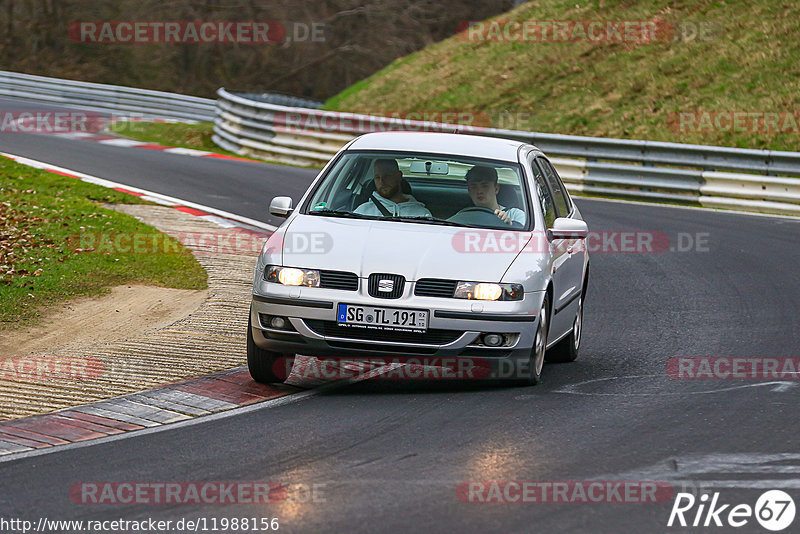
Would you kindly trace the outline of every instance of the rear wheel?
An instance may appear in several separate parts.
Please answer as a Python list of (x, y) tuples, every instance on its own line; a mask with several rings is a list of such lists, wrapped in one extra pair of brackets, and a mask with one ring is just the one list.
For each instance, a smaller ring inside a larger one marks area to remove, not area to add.
[(286, 356), (281, 353), (265, 350), (257, 346), (253, 338), (251, 319), (249, 319), (247, 329), (247, 359), (249, 372), (254, 381), (265, 384), (270, 383), (283, 382), (287, 379), (294, 360), (294, 355)]

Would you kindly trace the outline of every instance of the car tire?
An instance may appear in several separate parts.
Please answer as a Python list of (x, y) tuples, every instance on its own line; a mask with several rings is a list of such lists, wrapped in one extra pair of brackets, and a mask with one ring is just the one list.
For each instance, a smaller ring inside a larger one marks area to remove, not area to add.
[(567, 336), (548, 351), (546, 355), (546, 361), (554, 363), (568, 363), (576, 360), (578, 356), (582, 334), (583, 324), (583, 307), (584, 291), (578, 298), (578, 308), (571, 332)]
[[(253, 338), (251, 319), (248, 319), (247, 334), (247, 360), (249, 373), (255, 382), (266, 384), (271, 383), (282, 383), (287, 379), (294, 360), (294, 356), (286, 356), (281, 353), (265, 350), (257, 346)], [(275, 371), (276, 365), (280, 365), (281, 369), (286, 369), (285, 376), (278, 376)], [(286, 357), (285, 366), (282, 358)]]
[[(547, 341), (547, 337), (549, 329), (549, 302), (547, 296), (543, 300), (539, 314), (539, 318), (534, 336), (534, 341), (529, 360), (526, 365), (527, 369), (524, 377), (516, 377), (510, 381), (513, 385), (526, 386), (530, 386), (535, 385), (541, 381), (542, 368), (545, 360)], [(522, 372), (518, 367), (517, 372)]]

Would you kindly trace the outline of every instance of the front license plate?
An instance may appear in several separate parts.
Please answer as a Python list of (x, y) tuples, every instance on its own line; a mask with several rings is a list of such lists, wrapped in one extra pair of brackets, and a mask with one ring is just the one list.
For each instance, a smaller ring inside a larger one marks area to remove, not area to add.
[(343, 326), (355, 326), (385, 330), (426, 331), (428, 322), (428, 310), (415, 310), (338, 304), (337, 322)]

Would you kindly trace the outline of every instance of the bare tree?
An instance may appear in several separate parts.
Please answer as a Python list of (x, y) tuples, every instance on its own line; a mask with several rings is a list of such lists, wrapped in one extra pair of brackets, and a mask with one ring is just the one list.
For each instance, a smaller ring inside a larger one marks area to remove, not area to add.
[[(89, 2), (85, 0), (0, 0), (0, 27), (6, 28), (5, 39), (0, 40), (0, 66), (9, 70), (213, 96), (219, 86), (243, 90), (269, 90), (320, 99), (326, 98), (366, 77), (400, 57), (454, 34), (460, 21), (485, 19), (512, 7), (513, 0), (452, 0), (448, 2), (429, 0), (270, 0), (110, 0)], [(187, 43), (132, 44), (77, 42), (67, 33), (71, 24), (82, 21), (278, 21), (288, 32), (284, 41), (275, 44)], [(311, 28), (323, 31), (312, 39)]]

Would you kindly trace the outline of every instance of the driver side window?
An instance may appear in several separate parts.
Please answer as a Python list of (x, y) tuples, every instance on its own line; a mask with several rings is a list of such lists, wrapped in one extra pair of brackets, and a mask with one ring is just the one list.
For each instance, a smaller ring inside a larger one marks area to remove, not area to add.
[(533, 173), (536, 186), (536, 191), (542, 210), (547, 228), (552, 228), (554, 222), (556, 218), (556, 213), (555, 206), (552, 194), (547, 184), (543, 174), (531, 157), (528, 162)]

